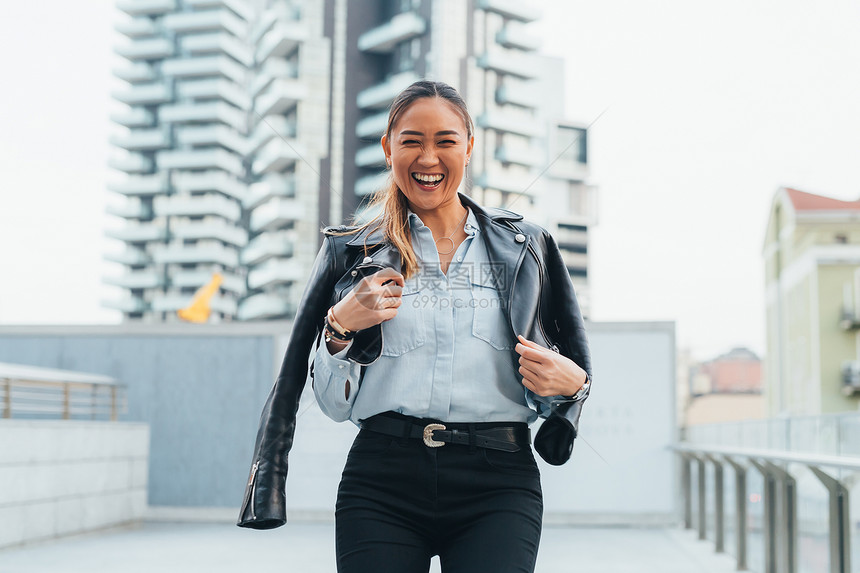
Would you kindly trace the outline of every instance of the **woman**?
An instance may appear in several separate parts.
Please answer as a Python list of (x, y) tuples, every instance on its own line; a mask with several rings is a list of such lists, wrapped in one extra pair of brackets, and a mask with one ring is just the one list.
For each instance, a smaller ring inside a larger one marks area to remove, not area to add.
[(384, 570), (401, 572), (428, 571), (430, 556), (439, 554), (443, 571), (534, 571), (543, 510), (539, 474), (531, 451), (529, 426), (539, 415), (547, 418), (535, 439), (535, 447), (548, 463), (561, 464), (569, 458), (583, 402), (590, 391), (590, 360), (582, 319), (573, 289), (555, 242), (546, 231), (510, 211), (483, 208), (458, 191), (474, 145), (472, 122), (461, 96), (452, 88), (440, 82), (420, 81), (407, 88), (393, 101), (382, 145), (391, 174), (391, 184), (374, 198), (382, 213), (364, 226), (329, 228), (299, 309), (280, 375), (265, 407), (239, 526), (270, 528), (284, 523), (284, 478), (308, 353), (313, 340), (322, 331), (311, 372), (320, 409), (336, 421), (351, 420), (361, 427), (346, 462), (336, 504), (337, 569), (342, 573)]

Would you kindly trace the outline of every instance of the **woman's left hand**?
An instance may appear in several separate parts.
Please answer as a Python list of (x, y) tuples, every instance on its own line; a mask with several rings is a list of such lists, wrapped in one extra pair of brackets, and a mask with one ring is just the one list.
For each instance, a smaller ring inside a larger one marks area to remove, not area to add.
[(543, 347), (518, 335), (519, 342), (515, 348), (519, 355), (519, 372), (523, 377), (522, 382), (524, 386), (539, 396), (574, 395), (586, 381), (587, 375), (585, 371), (572, 360), (565, 356), (552, 350)]

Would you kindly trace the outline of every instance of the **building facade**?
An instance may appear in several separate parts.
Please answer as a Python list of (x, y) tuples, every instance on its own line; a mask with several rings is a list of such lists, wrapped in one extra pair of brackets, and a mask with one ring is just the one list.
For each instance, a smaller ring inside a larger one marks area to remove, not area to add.
[(857, 410), (860, 405), (860, 201), (843, 201), (788, 188), (780, 188), (773, 198), (764, 246), (767, 330), (766, 384), (765, 390), (769, 416), (830, 413)]
[(564, 118), (562, 61), (538, 55), (539, 41), (528, 33), (528, 24), (541, 16), (526, 4), (509, 0), (280, 0), (119, 0), (117, 6), (129, 17), (116, 27), (127, 39), (115, 50), (129, 62), (114, 73), (129, 84), (113, 96), (129, 108), (112, 119), (127, 131), (112, 138), (118, 152), (111, 165), (126, 175), (110, 187), (124, 199), (109, 210), (125, 222), (108, 234), (124, 244), (124, 249), (106, 256), (125, 270), (105, 280), (125, 291), (124, 297), (104, 303), (121, 311), (125, 319), (169, 323), (216, 271), (223, 276), (222, 288), (210, 303), (216, 320), (265, 320), (292, 317), (319, 244), (321, 226), (368, 219), (376, 214), (366, 210), (368, 198), (388, 180), (379, 139), (385, 129), (388, 106), (399, 91), (419, 78), (437, 79), (455, 86), (468, 102), (476, 124), (476, 145), (462, 190), (484, 205), (510, 208), (547, 227), (557, 238), (587, 317), (588, 313), (588, 229), (595, 219), (595, 189), (588, 185), (587, 128)]

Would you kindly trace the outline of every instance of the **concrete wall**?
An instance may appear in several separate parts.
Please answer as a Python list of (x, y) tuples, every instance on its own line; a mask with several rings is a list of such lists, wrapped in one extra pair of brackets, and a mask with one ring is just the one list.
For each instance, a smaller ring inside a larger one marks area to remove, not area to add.
[(146, 509), (149, 440), (149, 430), (145, 424), (70, 421), (0, 420), (0, 548), (13, 545), (98, 529), (141, 519)]
[[(170, 508), (189, 508), (201, 519), (235, 519), (241, 504), (260, 412), (279, 368), (290, 324), (286, 323), (212, 325), (126, 325), (114, 327), (0, 327), (0, 360), (111, 375), (128, 385), (129, 411), (122, 419), (151, 424), (149, 495), (152, 515), (168, 518), (184, 515)], [(677, 468), (668, 447), (675, 439), (675, 345), (673, 323), (588, 323), (594, 367), (594, 387), (582, 415), (581, 430), (571, 460), (561, 468), (541, 464), (548, 520), (625, 523), (671, 522), (676, 514)], [(331, 518), (342, 466), (356, 429), (351, 423), (335, 424), (321, 413), (308, 386), (303, 398), (289, 467), (287, 491), (288, 508), (293, 516)]]

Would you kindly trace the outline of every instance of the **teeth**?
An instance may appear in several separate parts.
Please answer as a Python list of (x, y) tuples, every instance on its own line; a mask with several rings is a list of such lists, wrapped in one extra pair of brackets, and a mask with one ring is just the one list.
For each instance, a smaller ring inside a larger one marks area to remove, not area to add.
[(414, 173), (413, 176), (416, 180), (427, 183), (437, 183), (443, 179), (444, 175), (427, 175)]

